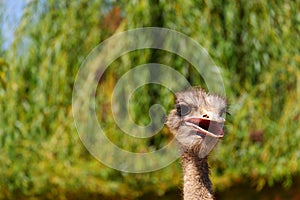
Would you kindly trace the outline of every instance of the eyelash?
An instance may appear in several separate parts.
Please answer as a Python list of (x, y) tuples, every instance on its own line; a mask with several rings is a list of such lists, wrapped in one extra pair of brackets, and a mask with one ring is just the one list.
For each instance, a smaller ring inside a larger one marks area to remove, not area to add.
[[(231, 116), (231, 114), (230, 113), (225, 111), (226, 112), (221, 112), (220, 115), (221, 116), (224, 118), (226, 115)], [(225, 115), (225, 116), (224, 117), (224, 115)]]

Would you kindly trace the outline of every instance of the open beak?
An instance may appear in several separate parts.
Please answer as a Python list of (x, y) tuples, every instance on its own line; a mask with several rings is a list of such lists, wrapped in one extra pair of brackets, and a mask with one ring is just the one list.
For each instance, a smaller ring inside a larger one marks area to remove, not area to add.
[(185, 119), (184, 120), (185, 124), (194, 128), (197, 133), (202, 137), (204, 137), (207, 135), (208, 135), (215, 138), (222, 138), (224, 135), (223, 127), (225, 120), (224, 118), (221, 118), (217, 120), (213, 120), (208, 118), (192, 116)]

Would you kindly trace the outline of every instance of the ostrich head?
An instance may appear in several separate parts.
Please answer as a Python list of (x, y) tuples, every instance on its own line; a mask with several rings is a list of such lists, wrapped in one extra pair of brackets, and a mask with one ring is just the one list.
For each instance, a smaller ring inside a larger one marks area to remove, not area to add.
[(176, 104), (175, 109), (171, 110), (170, 114), (168, 116), (166, 123), (170, 130), (174, 135), (176, 139), (180, 145), (180, 149), (184, 151), (187, 150), (191, 150), (198, 153), (199, 157), (205, 157), (213, 148), (217, 142), (219, 138), (222, 138), (224, 136), (223, 127), (225, 120), (222, 115), (226, 112), (226, 102), (224, 98), (219, 96), (206, 93), (203, 89), (197, 88), (192, 88), (188, 90), (176, 94)]

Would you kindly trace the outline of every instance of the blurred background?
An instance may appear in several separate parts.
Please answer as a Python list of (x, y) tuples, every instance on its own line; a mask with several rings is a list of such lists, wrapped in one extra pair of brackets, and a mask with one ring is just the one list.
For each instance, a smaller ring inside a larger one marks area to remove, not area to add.
[[(275, 1), (243, 1), (207, 0), (203, 1), (189, 0), (180, 1), (156, 0), (125, 1), (91, 0), (43, 0), (15, 1), (0, 1), (1, 28), (0, 35), (0, 199), (177, 199), (181, 199), (182, 175), (180, 161), (175, 162), (163, 169), (154, 172), (139, 174), (124, 173), (107, 167), (99, 162), (88, 153), (78, 137), (72, 115), (72, 91), (76, 75), (81, 64), (90, 51), (100, 43), (116, 33), (139, 27), (164, 27), (178, 31), (194, 39), (206, 49), (216, 64), (220, 67), (226, 91), (226, 96), (230, 104), (226, 127), (226, 135), (215, 151), (210, 155), (211, 177), (218, 199), (300, 199), (300, 144), (300, 2), (283, 0)], [(138, 140), (127, 137), (117, 127), (113, 120), (110, 107), (110, 97), (116, 83), (122, 75), (135, 66), (152, 62), (160, 63), (171, 66), (187, 78), (191, 84), (206, 87), (198, 73), (193, 73), (195, 69), (190, 63), (178, 56), (164, 51), (147, 49), (131, 52), (114, 61), (105, 72), (99, 82), (99, 91), (96, 95), (99, 121), (108, 133), (108, 137), (117, 145), (130, 151), (139, 152), (149, 151), (161, 148), (172, 137), (167, 128), (163, 128), (160, 133), (148, 139)], [(142, 125), (149, 123), (148, 109), (155, 103), (162, 104), (167, 111), (173, 107), (173, 94), (161, 86), (149, 84), (138, 89), (131, 99), (130, 111), (136, 123)]]

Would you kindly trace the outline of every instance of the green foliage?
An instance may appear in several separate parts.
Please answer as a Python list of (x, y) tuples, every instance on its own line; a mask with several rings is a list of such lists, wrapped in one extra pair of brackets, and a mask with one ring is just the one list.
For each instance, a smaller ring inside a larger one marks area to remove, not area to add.
[[(299, 118), (300, 76), (299, 66), (300, 60), (300, 26), (299, 3), (293, 2), (279, 1), (275, 4), (267, 1), (196, 1), (192, 0), (158, 1), (145, 0), (128, 2), (124, 1), (116, 2), (90, 0), (64, 1), (47, 0), (43, 1), (30, 1), (26, 8), (21, 22), (15, 34), (14, 44), (0, 60), (0, 174), (1, 198), (8, 199), (20, 197), (65, 199), (74, 195), (86, 198), (91, 194), (131, 199), (150, 193), (160, 196), (181, 184), (181, 171), (179, 163), (174, 163), (166, 168), (155, 172), (143, 174), (129, 174), (116, 171), (98, 163), (85, 149), (79, 140), (73, 120), (71, 103), (73, 84), (78, 70), (83, 60), (94, 47), (114, 33), (137, 27), (154, 26), (166, 27), (186, 34), (204, 46), (222, 70), (231, 116), (227, 116), (226, 136), (211, 156), (212, 176), (216, 188), (220, 190), (250, 180), (252, 185), (259, 189), (280, 182), (286, 187), (291, 185), (292, 177), (299, 174), (300, 154), (298, 141), (300, 140)], [(156, 50), (141, 50), (127, 54), (114, 61), (105, 73), (97, 91), (98, 119), (114, 143), (125, 149), (136, 152), (152, 151), (161, 147), (170, 140), (170, 134), (165, 128), (157, 135), (151, 139), (139, 140), (124, 136), (114, 123), (110, 109), (111, 92), (119, 78), (133, 66), (154, 62), (161, 63), (173, 67), (187, 78), (191, 84), (206, 87), (192, 65), (180, 57), (167, 52)], [(160, 103), (167, 111), (173, 107), (173, 95), (163, 87), (150, 84), (137, 90), (131, 100), (130, 111), (136, 123), (142, 125), (149, 124), (148, 109), (155, 103)], [(149, 80), (149, 73), (140, 76)]]

